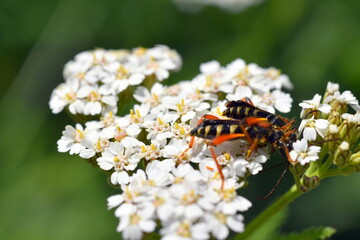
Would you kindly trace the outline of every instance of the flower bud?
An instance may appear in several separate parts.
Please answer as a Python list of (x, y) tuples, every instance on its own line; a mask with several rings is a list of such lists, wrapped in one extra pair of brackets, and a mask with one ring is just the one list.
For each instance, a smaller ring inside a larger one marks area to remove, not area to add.
[(318, 176), (308, 177), (305, 175), (303, 177), (303, 185), (300, 187), (302, 191), (307, 191), (312, 189), (316, 187), (320, 184), (320, 178)]
[(341, 115), (344, 120), (340, 126), (339, 127), (339, 135), (343, 140), (348, 142), (351, 144), (355, 142), (359, 139), (360, 135), (359, 131), (360, 127), (360, 114), (358, 114), (358, 113), (354, 115), (346, 113), (346, 114)]
[(352, 154), (350, 158), (350, 162), (349, 166), (351, 167), (354, 172), (360, 172), (360, 152), (355, 152), (357, 153)]
[(344, 141), (338, 146), (338, 147), (336, 151), (335, 150), (334, 159), (334, 164), (340, 167), (343, 167), (347, 165), (349, 161), (350, 151), (350, 146), (348, 142)]
[(341, 114), (346, 113), (348, 109), (348, 105), (346, 103), (335, 101), (336, 103), (335, 107), (334, 105), (334, 110), (340, 113)]
[(340, 115), (339, 112), (335, 111), (331, 111), (328, 117), (328, 120), (330, 124), (339, 125), (340, 125), (340, 124), (342, 120)]
[(349, 126), (350, 124), (349, 131), (350, 143), (352, 143), (357, 142), (360, 137), (360, 112), (356, 112), (355, 114), (350, 114), (346, 113), (342, 115), (342, 118), (345, 119), (344, 122), (348, 122)]
[(289, 169), (293, 175), (299, 176), (303, 175), (310, 165), (309, 163), (302, 165), (298, 163), (294, 164), (290, 164)]
[(338, 126), (334, 124), (330, 124), (328, 127), (327, 132), (324, 138), (327, 142), (324, 143), (324, 145), (328, 150), (328, 152), (334, 152), (337, 147), (339, 144), (337, 140), (335, 139), (339, 139), (339, 133)]

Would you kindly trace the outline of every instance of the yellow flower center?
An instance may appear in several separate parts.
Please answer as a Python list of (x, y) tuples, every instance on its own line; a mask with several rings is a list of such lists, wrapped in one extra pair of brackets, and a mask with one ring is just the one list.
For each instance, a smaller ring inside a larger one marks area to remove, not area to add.
[(188, 205), (195, 203), (199, 196), (197, 195), (199, 194), (196, 194), (195, 190), (191, 189), (189, 193), (183, 195), (181, 200), (183, 204)]
[(191, 236), (190, 224), (188, 222), (184, 222), (180, 224), (176, 232), (177, 234), (178, 235), (182, 237), (190, 238)]
[(121, 64), (117, 71), (116, 78), (119, 79), (123, 79), (127, 77), (128, 75), (128, 71), (129, 70), (125, 69)]
[(226, 223), (227, 216), (224, 214), (220, 212), (215, 212), (214, 214), (215, 216), (219, 221), (220, 222), (224, 224)]
[(133, 225), (138, 225), (138, 223), (139, 223), (141, 219), (139, 215), (135, 214), (131, 214), (133, 215), (130, 215), (130, 224)]
[(84, 132), (82, 130), (78, 129), (76, 129), (76, 132), (74, 142), (78, 143), (83, 139), (85, 138)]
[(133, 109), (131, 109), (130, 112), (130, 116), (132, 120), (133, 123), (140, 123), (142, 122), (142, 118), (141, 114), (139, 110), (135, 110), (135, 113)]
[(94, 102), (100, 100), (100, 94), (96, 93), (98, 92), (92, 91), (88, 94), (87, 98), (89, 101)]
[(136, 49), (133, 51), (133, 54), (137, 56), (141, 56), (145, 54), (147, 50), (146, 48), (140, 47)]

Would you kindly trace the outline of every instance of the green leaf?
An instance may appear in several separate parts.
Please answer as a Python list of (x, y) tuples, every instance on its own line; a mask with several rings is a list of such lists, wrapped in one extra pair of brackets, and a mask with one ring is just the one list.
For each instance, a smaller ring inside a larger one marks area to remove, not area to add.
[(288, 214), (287, 208), (285, 208), (285, 209), (272, 216), (266, 223), (259, 227), (257, 231), (250, 235), (247, 239), (256, 240), (269, 240), (274, 239), (274, 237), (279, 235), (278, 230), (286, 220)]
[(278, 240), (323, 240), (327, 239), (333, 235), (336, 231), (334, 228), (328, 227), (312, 227), (308, 229), (307, 229), (300, 233), (292, 233), (284, 235), (278, 236), (275, 238)]

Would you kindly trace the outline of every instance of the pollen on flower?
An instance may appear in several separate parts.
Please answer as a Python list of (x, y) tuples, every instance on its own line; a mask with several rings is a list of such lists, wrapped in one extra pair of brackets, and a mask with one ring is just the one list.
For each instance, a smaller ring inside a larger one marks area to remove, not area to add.
[(130, 116), (133, 123), (141, 123), (143, 120), (141, 114), (139, 110), (135, 110), (135, 113), (133, 109), (131, 109), (130, 112)]
[(235, 78), (237, 81), (236, 85), (239, 86), (247, 86), (249, 85), (249, 81), (247, 77), (248, 72), (248, 68), (247, 65), (243, 71), (238, 73), (235, 77)]
[(172, 131), (177, 138), (186, 138), (188, 135), (189, 130), (190, 132), (190, 128), (188, 124), (182, 123), (177, 123), (175, 122), (172, 126)]
[(153, 92), (152, 97), (149, 102), (152, 106), (154, 106), (160, 103), (160, 100), (158, 95), (154, 93)]
[(185, 221), (181, 223), (178, 227), (176, 232), (177, 234), (178, 235), (182, 237), (190, 238), (191, 236), (190, 223), (186, 221)]
[(184, 180), (184, 178), (182, 177), (176, 177), (176, 179), (175, 177), (173, 181), (174, 183), (175, 184), (181, 184)]
[(107, 147), (110, 145), (110, 141), (108, 139), (104, 138), (101, 138), (97, 140), (95, 146), (96, 153), (97, 152), (101, 152)]
[(68, 102), (72, 102), (76, 100), (76, 93), (72, 91), (69, 91), (71, 92), (67, 92), (65, 95), (65, 99), (64, 100)]
[(134, 49), (133, 53), (135, 54), (133, 55), (140, 56), (144, 55), (147, 51), (147, 49), (143, 47), (137, 47), (139, 48)]
[(233, 201), (236, 196), (236, 191), (235, 187), (231, 187), (229, 188), (223, 189), (218, 190), (218, 192), (220, 196), (225, 202), (229, 202)]
[(181, 198), (183, 204), (187, 205), (192, 204), (196, 202), (198, 198), (198, 196), (195, 191), (196, 190), (191, 189), (188, 193), (186, 193), (182, 196), (182, 200)]
[(270, 77), (268, 78), (274, 79), (278, 78), (281, 74), (281, 70), (276, 69), (276, 68), (271, 67), (265, 72), (265, 76)]
[(88, 95), (87, 99), (92, 102), (99, 101), (101, 99), (100, 95), (96, 92), (95, 91), (91, 91)]
[(150, 61), (147, 66), (148, 69), (153, 69), (155, 70), (159, 68), (160, 67), (158, 63), (156, 62), (154, 58), (150, 58)]
[(219, 164), (223, 165), (227, 165), (230, 161), (231, 160), (231, 156), (230, 154), (226, 152), (227, 153), (224, 153), (220, 155), (217, 156), (217, 161), (218, 159)]
[(111, 111), (106, 114), (105, 115), (105, 116), (100, 117), (100, 120), (103, 122), (105, 126), (109, 126), (114, 124), (115, 122), (114, 113)]
[(74, 142), (78, 143), (83, 139), (85, 138), (84, 132), (80, 129), (76, 129), (76, 133), (75, 137)]
[(125, 202), (131, 203), (136, 197), (140, 196), (140, 193), (138, 193), (129, 188), (129, 186), (126, 186), (124, 192), (124, 198)]
[(127, 136), (127, 135), (126, 131), (121, 128), (120, 126), (116, 126), (115, 134), (114, 137), (115, 141), (119, 141), (118, 142), (120, 141)]
[(215, 212), (214, 215), (218, 220), (220, 222), (224, 224), (226, 223), (227, 217), (226, 215), (220, 212)]
[(84, 72), (79, 72), (76, 74), (76, 78), (80, 81), (84, 80), (84, 79), (86, 75), (86, 73)]
[(153, 203), (154, 203), (155, 206), (158, 207), (164, 204), (165, 202), (164, 198), (160, 197), (161, 196), (156, 196)]
[(182, 113), (183, 111), (184, 113), (185, 107), (185, 100), (183, 99), (181, 99), (181, 102), (176, 104), (178, 112)]
[(138, 225), (141, 219), (141, 217), (139, 215), (135, 213), (135, 214), (130, 215), (130, 224), (133, 225)]
[(120, 65), (118, 69), (117, 70), (116, 78), (118, 79), (122, 79), (127, 78), (129, 73), (128, 74), (128, 70), (125, 69), (123, 65)]

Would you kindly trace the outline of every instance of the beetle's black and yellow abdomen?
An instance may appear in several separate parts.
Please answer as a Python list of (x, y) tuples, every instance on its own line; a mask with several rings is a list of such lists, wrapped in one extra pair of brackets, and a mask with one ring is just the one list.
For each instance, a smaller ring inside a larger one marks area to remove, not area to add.
[(288, 123), (275, 114), (269, 112), (265, 110), (258, 108), (247, 102), (240, 100), (236, 101), (230, 101), (226, 103), (226, 106), (228, 108), (224, 110), (222, 114), (227, 117), (235, 119), (242, 120), (248, 117), (265, 118), (269, 121), (270, 124), (274, 126), (281, 127), (287, 124)]

